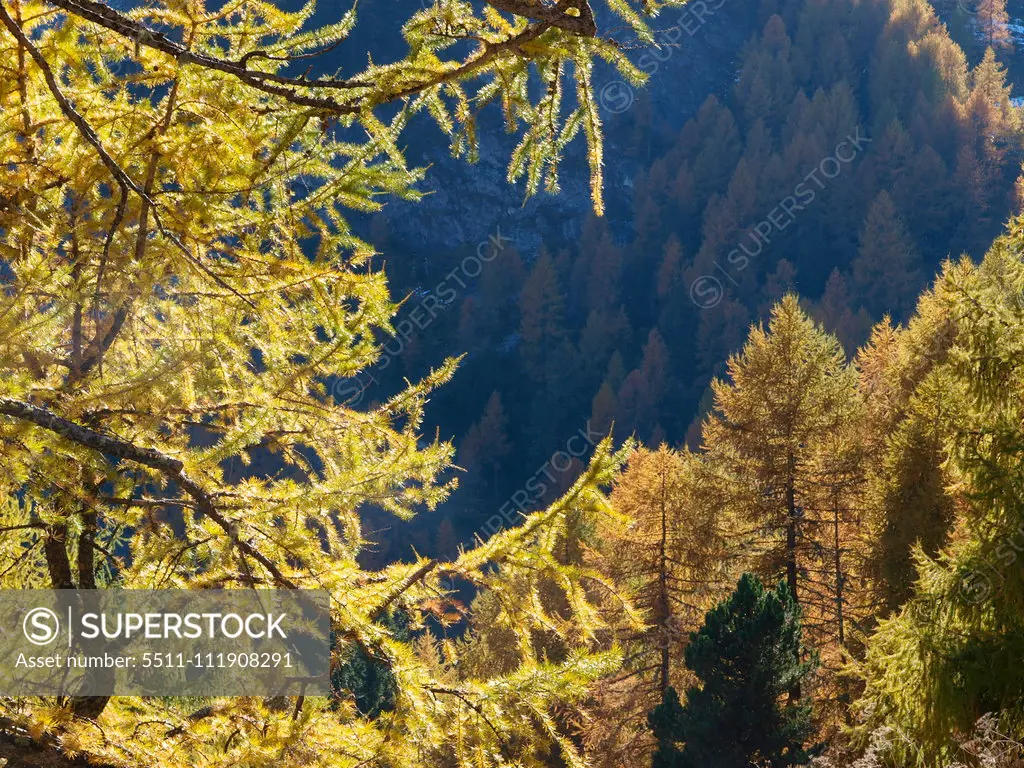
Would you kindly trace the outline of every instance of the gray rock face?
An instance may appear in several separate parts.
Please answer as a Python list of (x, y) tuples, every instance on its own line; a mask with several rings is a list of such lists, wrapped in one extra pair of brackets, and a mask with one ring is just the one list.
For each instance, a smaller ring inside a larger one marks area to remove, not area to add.
[[(419, 203), (390, 202), (385, 212), (390, 231), (403, 250), (416, 254), (484, 242), (498, 227), (529, 262), (543, 240), (554, 245), (575, 240), (591, 207), (588, 170), (582, 134), (567, 149), (560, 176), (562, 188), (558, 195), (541, 194), (526, 200), (522, 183), (511, 185), (506, 182), (507, 163), (517, 137), (508, 137), (494, 108), (480, 120), (480, 160), (472, 165), (450, 156), (445, 138), (422, 117), (408, 131), (421, 131), (408, 154), (409, 163), (430, 167), (421, 189), (430, 194)], [(623, 237), (630, 231), (632, 179), (647, 162), (651, 147), (661, 151), (670, 145), (679, 129), (711, 94), (725, 96), (735, 79), (737, 53), (756, 27), (756, 10), (738, 0), (707, 0), (706, 7), (722, 6), (712, 15), (694, 17), (693, 4), (663, 14), (658, 21), (660, 50), (636, 51), (631, 58), (649, 74), (648, 86), (638, 91), (617, 79), (617, 73), (607, 68), (596, 79), (606, 137), (605, 195), (611, 228)], [(639, 119), (643, 112), (656, 115), (660, 135), (650, 135), (650, 120)], [(635, 146), (638, 139), (648, 142), (647, 152)]]

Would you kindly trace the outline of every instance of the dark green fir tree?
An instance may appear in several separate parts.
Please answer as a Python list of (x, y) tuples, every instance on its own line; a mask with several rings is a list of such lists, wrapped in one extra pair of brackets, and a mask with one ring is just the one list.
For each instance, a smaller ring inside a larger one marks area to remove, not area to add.
[(756, 575), (744, 574), (733, 594), (707, 613), (703, 627), (691, 635), (685, 654), (686, 665), (700, 681), (689, 689), (683, 704), (674, 689), (669, 688), (661, 704), (653, 709), (647, 718), (658, 744), (652, 768), (748, 768), (754, 764), (782, 768), (807, 763), (813, 750), (805, 747), (812, 734), (811, 707), (807, 702), (790, 700), (790, 693), (814, 667), (815, 660), (803, 661), (806, 654), (801, 641), (800, 610), (784, 582), (772, 590), (766, 590)]
[[(354, 644), (342, 646), (341, 655), (342, 662), (333, 669), (331, 675), (332, 690), (341, 698), (351, 697), (360, 715), (374, 720), (383, 713), (392, 711), (395, 707), (395, 699), (398, 692), (397, 682), (391, 668), (382, 660), (373, 658), (364, 650)], [(395, 610), (384, 615), (378, 623), (404, 642), (408, 642), (412, 636), (409, 630), (409, 616), (405, 611)]]

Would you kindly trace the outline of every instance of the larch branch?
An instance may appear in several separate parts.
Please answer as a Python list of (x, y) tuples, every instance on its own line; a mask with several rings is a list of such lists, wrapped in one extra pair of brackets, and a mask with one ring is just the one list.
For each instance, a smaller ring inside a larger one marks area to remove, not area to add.
[(10, 398), (0, 397), (0, 414), (26, 421), (87, 448), (156, 469), (173, 481), (195, 500), (197, 509), (215, 523), (231, 537), (233, 545), (244, 555), (251, 557), (264, 567), (278, 585), (287, 588), (296, 588), (295, 584), (285, 576), (274, 562), (248, 542), (238, 537), (235, 523), (227, 519), (216, 507), (210, 494), (196, 481), (187, 474), (181, 461), (154, 449), (141, 447), (116, 437), (109, 436), (75, 423), (56, 414), (48, 409)]

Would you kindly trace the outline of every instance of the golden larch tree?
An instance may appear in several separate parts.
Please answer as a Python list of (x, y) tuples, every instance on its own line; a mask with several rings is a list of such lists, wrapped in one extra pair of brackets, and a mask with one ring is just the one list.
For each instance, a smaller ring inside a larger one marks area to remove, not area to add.
[[(346, 700), (304, 699), (286, 706), (249, 696), (191, 708), (158, 699), (9, 700), (0, 701), (2, 722), (65, 752), (120, 765), (421, 765), (428, 754), (453, 750), (459, 765), (537, 764), (552, 751), (572, 766), (585, 764), (575, 745), (547, 719), (556, 703), (573, 701), (619, 662), (615, 649), (591, 652), (600, 618), (579, 586), (580, 574), (555, 560), (551, 550), (568, 520), (602, 516), (609, 508), (600, 490), (625, 458), (604, 444), (562, 500), (446, 564), (420, 558), (370, 573), (358, 565), (364, 543), (359, 511), (372, 505), (403, 518), (440, 503), (455, 486), (447, 477), (453, 446), (419, 434), (427, 399), (455, 370), (451, 359), (373, 408), (359, 410), (336, 389), (380, 358), (377, 332), (389, 333), (396, 308), (370, 247), (354, 236), (346, 214), (377, 211), (389, 197), (416, 199), (424, 170), (408, 167), (399, 139), (412, 120), (431, 118), (450, 136), (453, 154), (475, 159), (477, 110), (496, 101), (520, 141), (510, 160), (509, 178), (525, 180), (526, 193), (557, 190), (561, 151), (579, 133), (587, 138), (595, 207), (601, 209), (602, 147), (591, 78), (594, 55), (612, 61), (631, 82), (643, 79), (614, 42), (600, 34), (586, 0), (542, 4), (496, 0), (480, 7), (449, 0), (418, 10), (401, 25), (406, 55), (347, 75), (302, 73), (311, 59), (357, 40), (354, 11), (323, 27), (310, 28), (313, 3), (293, 12), (256, 0), (212, 7), (199, 0), (167, 0), (120, 11), (95, 0), (0, 0), (0, 256), (3, 291), (0, 297), (0, 587), (261, 587), (326, 589), (331, 595), (333, 635), (389, 667), (396, 684), (395, 709), (374, 720), (359, 717)], [(508, 622), (521, 637), (517, 667), (508, 674), (446, 686), (410, 644), (395, 637), (377, 620), (399, 606), (420, 626), (423, 606), (456, 577), (505, 599)], [(538, 624), (565, 635), (569, 653), (557, 664), (535, 655), (526, 639)], [(557, 621), (520, 596), (543, 580), (568, 593), (567, 608)], [(658, 3), (610, 3), (640, 41), (654, 39), (644, 18)], [(270, 453), (274, 471), (252, 459)]]

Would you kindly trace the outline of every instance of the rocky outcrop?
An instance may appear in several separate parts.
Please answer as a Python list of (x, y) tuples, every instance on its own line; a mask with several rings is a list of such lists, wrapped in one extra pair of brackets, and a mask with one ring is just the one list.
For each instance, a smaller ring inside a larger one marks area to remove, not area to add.
[[(509, 185), (506, 180), (507, 163), (516, 139), (506, 134), (496, 109), (487, 111), (480, 126), (481, 156), (474, 166), (450, 157), (446, 139), (423, 115), (409, 128), (409, 163), (430, 167), (422, 189), (429, 195), (419, 203), (390, 202), (384, 212), (392, 235), (405, 253), (390, 253), (391, 258), (481, 243), (498, 228), (529, 261), (543, 239), (550, 246), (574, 242), (591, 207), (587, 162), (582, 135), (568, 148), (561, 172), (562, 191), (556, 196), (542, 194), (524, 201), (523, 184)], [(664, 11), (657, 21), (661, 50), (637, 50), (631, 56), (649, 75), (648, 85), (639, 91), (618, 80), (616, 72), (606, 67), (596, 78), (606, 136), (605, 192), (608, 217), (613, 230), (625, 235), (630, 227), (632, 179), (654, 153), (635, 146), (639, 138), (655, 151), (674, 139), (674, 134), (711, 94), (725, 94), (733, 85), (739, 49), (756, 29), (756, 8), (739, 0), (710, 0)], [(672, 134), (645, 135), (640, 112), (647, 109), (658, 115), (659, 126), (669, 125)], [(694, 11), (696, 7), (718, 8), (705, 14)]]

